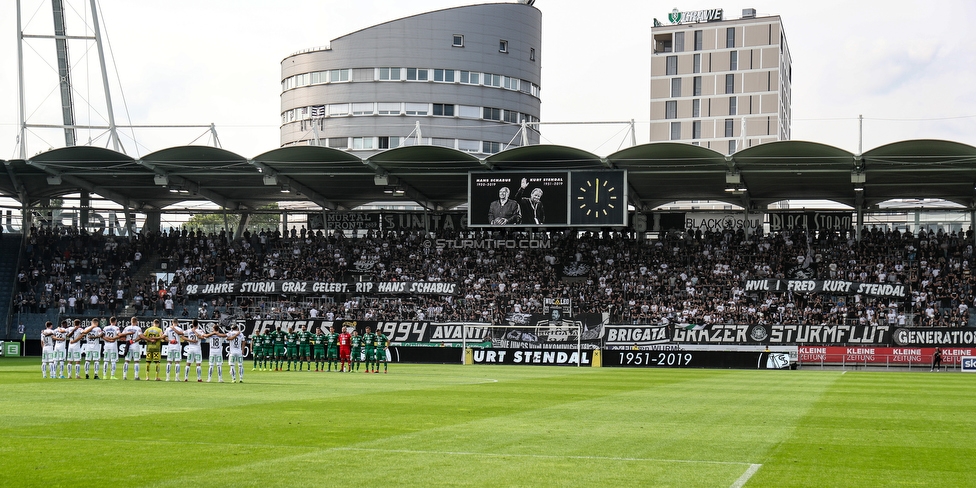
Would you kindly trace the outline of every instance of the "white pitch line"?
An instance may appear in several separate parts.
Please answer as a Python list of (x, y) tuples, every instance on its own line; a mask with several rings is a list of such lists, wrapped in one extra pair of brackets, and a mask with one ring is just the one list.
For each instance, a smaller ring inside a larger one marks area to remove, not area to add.
[(635, 462), (642, 461), (698, 464), (738, 465), (762, 466), (743, 462), (735, 462), (700, 460), (693, 460), (650, 458), (611, 457), (597, 456), (551, 455), (534, 454), (470, 452), (452, 451), (408, 450), (346, 447), (336, 447), (329, 450), (336, 451), (358, 451), (415, 454), (453, 455), (462, 456), (505, 457), (537, 458), (548, 459), (569, 459), (615, 461)]
[(751, 464), (744, 474), (734, 482), (731, 486), (731, 488), (743, 488), (748, 481), (762, 466), (762, 464)]

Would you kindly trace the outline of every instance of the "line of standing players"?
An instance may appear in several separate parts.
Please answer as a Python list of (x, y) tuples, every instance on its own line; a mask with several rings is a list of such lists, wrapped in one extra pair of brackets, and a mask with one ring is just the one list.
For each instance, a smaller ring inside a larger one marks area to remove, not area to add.
[(388, 373), (388, 337), (380, 331), (374, 332), (367, 326), (364, 334), (360, 335), (355, 327), (343, 327), (341, 332), (337, 333), (334, 326), (330, 326), (327, 333), (321, 326), (314, 333), (307, 325), (288, 331), (283, 330), (280, 326), (265, 333), (255, 332), (251, 338), (254, 363), (251, 370), (270, 371), (291, 371), (293, 364), (296, 371), (310, 371), (314, 362), (315, 371), (328, 371), (349, 372), (359, 371), (362, 363), (365, 367), (364, 373), (379, 373), (381, 363), (384, 373)]
[(121, 330), (114, 315), (104, 328), (100, 327), (100, 320), (96, 318), (87, 326), (77, 319), (70, 323), (65, 319), (56, 329), (50, 320), (41, 334), (42, 348), (42, 378), (81, 378), (81, 363), (84, 356), (85, 379), (89, 379), (92, 372), (90, 368), (94, 362), (94, 379), (99, 379), (99, 361), (103, 378), (115, 380), (117, 363), (120, 359), (120, 344), (124, 347), (122, 354), (124, 361), (122, 379), (127, 379), (130, 363), (134, 362), (134, 380), (140, 380), (139, 364), (143, 351), (140, 342), (145, 342), (146, 378), (148, 381), (151, 365), (155, 364), (156, 380), (160, 381), (160, 364), (162, 347), (166, 341), (167, 354), (166, 381), (170, 381), (171, 370), (175, 363), (177, 382), (183, 353), (181, 343), (186, 343), (186, 372), (182, 381), (188, 381), (191, 365), (195, 362), (197, 382), (202, 382), (202, 343), (209, 338), (210, 352), (207, 382), (211, 381), (214, 368), (218, 373), (218, 382), (223, 382), (223, 342), (229, 345), (228, 358), (232, 382), (243, 382), (243, 350), (248, 341), (238, 325), (233, 325), (226, 333), (218, 330), (206, 331), (196, 319), (191, 320), (187, 327), (180, 327), (177, 320), (172, 320), (164, 331), (159, 320), (153, 320), (152, 325), (144, 331), (138, 324), (138, 319), (133, 317), (129, 326)]

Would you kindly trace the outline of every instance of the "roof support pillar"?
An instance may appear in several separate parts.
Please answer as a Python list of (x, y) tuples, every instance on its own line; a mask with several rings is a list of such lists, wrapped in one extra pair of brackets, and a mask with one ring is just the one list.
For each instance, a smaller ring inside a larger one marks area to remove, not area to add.
[(143, 230), (147, 232), (153, 232), (157, 234), (161, 232), (161, 210), (151, 210), (147, 212)]
[(89, 224), (90, 219), (91, 197), (90, 193), (86, 191), (82, 191), (80, 194), (80, 220), (79, 226), (82, 228), (87, 228)]
[(233, 240), (236, 240), (242, 237), (243, 233), (250, 221), (252, 213), (246, 212), (248, 213), (242, 213), (237, 227), (233, 235)]
[(976, 244), (976, 208), (970, 208), (970, 235), (973, 244)]
[(125, 227), (125, 232), (124, 236), (132, 237), (136, 234), (135, 229), (135, 221), (134, 217), (133, 212), (126, 208), (124, 209)]

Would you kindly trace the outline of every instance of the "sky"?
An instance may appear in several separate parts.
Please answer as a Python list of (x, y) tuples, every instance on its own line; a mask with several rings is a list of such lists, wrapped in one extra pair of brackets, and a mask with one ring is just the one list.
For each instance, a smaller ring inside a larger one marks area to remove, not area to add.
[[(723, 8), (726, 18), (738, 18), (743, 8), (756, 8), (758, 15), (781, 15), (793, 60), (792, 139), (826, 143), (855, 153), (900, 140), (928, 138), (956, 141), (976, 146), (976, 2), (970, 0), (900, 1), (724, 1), (664, 3), (641, 0), (537, 0), (543, 19), (541, 118), (542, 122), (606, 122), (635, 120), (636, 143), (648, 143), (651, 26), (655, 17), (665, 22), (669, 11)], [(214, 125), (221, 147), (249, 158), (279, 146), (280, 61), (302, 49), (328, 45), (332, 39), (375, 24), (428, 11), (483, 2), (452, 0), (171, 0), (163, 3), (140, 0), (98, 0), (109, 61), (108, 71), (117, 125)], [(15, 1), (0, 2), (0, 132), (0, 159), (18, 158), (17, 27)], [(53, 41), (28, 38), (24, 46), (26, 110), (31, 123), (60, 123)], [(631, 145), (630, 124), (543, 125), (542, 143), (570, 145), (604, 156)], [(93, 43), (71, 41), (77, 119), (107, 120)], [(137, 146), (128, 135), (122, 137), (128, 154), (137, 156), (168, 147), (189, 144), (214, 144), (206, 127), (134, 130)], [(25, 34), (52, 33), (49, 0), (20, 0)], [(65, 144), (62, 135), (52, 130), (38, 130), (27, 139), (28, 156)], [(85, 22), (88, 0), (67, 0), (69, 35)], [(79, 142), (107, 147), (107, 140), (102, 131), (82, 131)], [(859, 116), (863, 116), (863, 139), (859, 139)]]

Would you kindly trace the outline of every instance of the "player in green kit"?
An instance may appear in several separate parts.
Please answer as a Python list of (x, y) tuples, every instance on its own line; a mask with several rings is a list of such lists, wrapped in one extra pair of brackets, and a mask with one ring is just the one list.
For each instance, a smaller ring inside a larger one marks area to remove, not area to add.
[(326, 336), (322, 328), (320, 327), (317, 333), (312, 335), (311, 342), (312, 340), (312, 358), (315, 363), (316, 372), (320, 371), (320, 365), (322, 370), (325, 370), (326, 352), (325, 348)]
[(374, 362), (375, 356), (375, 348), (376, 334), (371, 332), (371, 327), (367, 326), (362, 337), (362, 341), (364, 346), (365, 358), (365, 373), (370, 373), (370, 365)]
[(285, 333), (285, 339), (287, 362), (287, 371), (291, 371), (292, 363), (295, 363), (296, 370), (298, 369), (299, 353), (299, 334), (297, 327)]
[(271, 334), (271, 338), (273, 346), (273, 353), (274, 371), (281, 371), (281, 365), (286, 359), (285, 333), (279, 325)]
[(267, 371), (273, 370), (273, 345), (274, 337), (273, 339), (274, 330), (267, 331), (262, 335), (261, 354), (262, 362), (263, 366), (262, 370)]
[(328, 371), (332, 370), (333, 365), (335, 365), (338, 372), (339, 349), (338, 344), (339, 334), (335, 332), (334, 326), (329, 326), (329, 332), (326, 336)]
[(308, 325), (301, 327), (298, 332), (298, 353), (300, 361), (298, 368), (299, 372), (303, 369), (301, 365), (305, 365), (307, 370), (310, 370), (311, 366), (310, 361), (311, 357), (312, 339), (312, 334), (308, 329)]
[(358, 335), (358, 330), (352, 327), (351, 338), (351, 359), (350, 370), (358, 371), (361, 363), (362, 345), (362, 337)]
[(384, 373), (388, 373), (387, 369), (388, 367), (387, 352), (389, 344), (389, 341), (386, 335), (381, 331), (377, 329), (376, 337), (375, 358), (376, 369), (373, 373), (379, 373), (379, 363), (383, 362), (384, 369)]
[(251, 350), (253, 362), (252, 371), (256, 370), (258, 367), (262, 351), (263, 336), (259, 332), (257, 328), (255, 328), (254, 333), (251, 338)]

